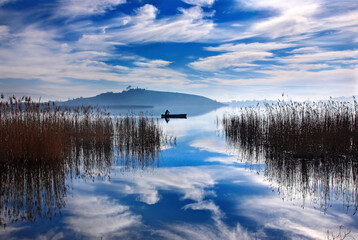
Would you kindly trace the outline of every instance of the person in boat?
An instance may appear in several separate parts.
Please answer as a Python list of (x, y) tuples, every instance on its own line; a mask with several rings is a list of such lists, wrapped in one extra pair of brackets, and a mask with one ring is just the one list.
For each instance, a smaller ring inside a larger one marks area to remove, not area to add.
[(165, 111), (165, 115), (169, 115), (170, 113), (168, 109)]

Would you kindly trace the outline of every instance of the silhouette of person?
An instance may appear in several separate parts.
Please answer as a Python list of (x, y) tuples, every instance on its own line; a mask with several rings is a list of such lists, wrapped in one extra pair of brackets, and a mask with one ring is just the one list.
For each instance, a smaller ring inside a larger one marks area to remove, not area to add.
[(165, 115), (168, 115), (170, 113), (168, 109), (165, 111)]

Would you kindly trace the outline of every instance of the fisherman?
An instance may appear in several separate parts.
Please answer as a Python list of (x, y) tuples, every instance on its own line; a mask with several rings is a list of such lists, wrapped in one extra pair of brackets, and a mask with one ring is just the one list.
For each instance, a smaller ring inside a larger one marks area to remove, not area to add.
[(170, 113), (168, 109), (165, 111), (165, 115), (171, 114)]

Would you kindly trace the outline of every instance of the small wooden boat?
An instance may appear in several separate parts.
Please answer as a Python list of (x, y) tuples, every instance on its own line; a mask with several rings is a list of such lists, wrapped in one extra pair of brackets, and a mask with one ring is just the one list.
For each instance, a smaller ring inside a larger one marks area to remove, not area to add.
[(161, 118), (187, 118), (187, 114), (161, 114)]

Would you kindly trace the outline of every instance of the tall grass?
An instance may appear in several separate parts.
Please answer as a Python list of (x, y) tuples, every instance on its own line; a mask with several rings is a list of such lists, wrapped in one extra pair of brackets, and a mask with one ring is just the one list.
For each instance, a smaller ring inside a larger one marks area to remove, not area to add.
[(74, 108), (58, 107), (53, 104), (33, 102), (30, 97), (24, 97), (20, 99), (13, 97), (6, 99), (1, 95), (0, 108), (0, 216), (0, 226), (20, 220), (33, 222), (40, 218), (50, 218), (54, 215), (58, 214), (65, 205), (65, 198), (72, 178), (84, 178), (109, 177), (111, 169), (114, 164), (120, 164), (124, 170), (143, 168), (150, 166), (159, 165), (159, 153), (166, 144), (175, 144), (175, 138), (165, 135), (157, 121), (145, 116), (110, 116), (107, 112), (88, 106)]
[(284, 199), (309, 199), (319, 204), (326, 210), (332, 198), (341, 198), (347, 207), (352, 206), (354, 214), (358, 208), (358, 104), (354, 98), (354, 103), (336, 102), (332, 101), (312, 103), (307, 102), (301, 103), (280, 101), (276, 104), (266, 105), (264, 109), (256, 108), (245, 108), (234, 114), (224, 116), (222, 121), (224, 134), (229, 145), (240, 150), (243, 155), (255, 163), (266, 163), (265, 175)]

